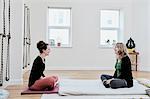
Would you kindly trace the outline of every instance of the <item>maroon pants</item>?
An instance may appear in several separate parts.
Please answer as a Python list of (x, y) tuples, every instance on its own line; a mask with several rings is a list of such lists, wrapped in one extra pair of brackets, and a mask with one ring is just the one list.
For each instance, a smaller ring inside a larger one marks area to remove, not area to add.
[(36, 81), (35, 82), (30, 88), (32, 90), (43, 90), (47, 88), (54, 88), (55, 83), (58, 81), (58, 77), (56, 76), (48, 76), (50, 77), (45, 77), (40, 79)]

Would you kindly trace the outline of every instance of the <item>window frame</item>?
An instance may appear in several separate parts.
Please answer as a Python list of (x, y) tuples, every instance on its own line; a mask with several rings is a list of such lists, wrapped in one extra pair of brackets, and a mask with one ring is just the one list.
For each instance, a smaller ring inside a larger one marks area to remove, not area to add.
[[(122, 41), (122, 37), (121, 24), (123, 24), (122, 20), (121, 22), (121, 16), (122, 18), (121, 14), (121, 10), (119, 9), (101, 9), (100, 12), (100, 32), (99, 30), (100, 34), (99, 38), (100, 36), (99, 47), (102, 48), (113, 48), (113, 45), (108, 45), (104, 44), (106, 45), (101, 44), (101, 30), (113, 30), (117, 31), (117, 38), (118, 42), (121, 41)], [(109, 11), (118, 11), (119, 12), (119, 16), (118, 23), (119, 21), (118, 25), (118, 28), (112, 27), (101, 27), (101, 11), (106, 11), (104, 10)]]
[[(48, 24), (47, 22), (48, 28), (48, 29), (47, 33), (48, 31), (47, 35), (47, 39), (50, 44), (50, 37), (49, 39), (50, 35), (50, 29), (68, 29), (69, 33), (69, 39), (68, 37), (69, 41), (69, 44), (61, 44), (61, 46), (56, 46), (58, 45), (53, 46), (49, 45), (53, 48), (71, 48), (72, 46), (72, 8), (70, 7), (48, 7)], [(49, 26), (49, 9), (69, 9), (70, 11), (70, 26)]]

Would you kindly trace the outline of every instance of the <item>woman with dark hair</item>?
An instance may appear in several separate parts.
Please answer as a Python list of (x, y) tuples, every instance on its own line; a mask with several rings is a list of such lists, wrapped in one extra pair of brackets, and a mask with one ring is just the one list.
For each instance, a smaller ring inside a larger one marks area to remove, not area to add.
[(133, 80), (131, 68), (131, 62), (129, 58), (127, 53), (126, 46), (122, 43), (117, 43), (115, 46), (114, 50), (116, 55), (116, 60), (115, 69), (116, 69), (114, 74), (113, 76), (104, 74), (102, 76), (101, 74), (101, 79), (103, 83), (103, 85), (107, 88), (111, 87), (112, 88), (119, 88), (128, 87), (128, 88), (133, 86)]
[(50, 51), (50, 47), (49, 44), (46, 43), (42, 41), (40, 41), (37, 43), (37, 47), (40, 53), (40, 55), (36, 57), (36, 59), (34, 60), (30, 74), (28, 86), (30, 90), (42, 90), (49, 89), (49, 90), (54, 88), (55, 83), (57, 82), (58, 78), (57, 76), (53, 76), (45, 77), (44, 73), (43, 73), (45, 69), (45, 57), (49, 55)]

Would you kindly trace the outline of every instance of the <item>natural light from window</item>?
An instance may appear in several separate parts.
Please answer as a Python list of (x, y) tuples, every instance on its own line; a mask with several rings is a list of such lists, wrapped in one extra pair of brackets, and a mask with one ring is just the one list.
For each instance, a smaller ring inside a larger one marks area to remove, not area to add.
[(100, 13), (100, 46), (111, 47), (117, 42), (118, 42), (120, 30), (120, 11), (118, 10), (101, 10)]
[(49, 8), (49, 13), (48, 20), (49, 18), (48, 25), (48, 38), (51, 46), (54, 47), (71, 47), (71, 8)]

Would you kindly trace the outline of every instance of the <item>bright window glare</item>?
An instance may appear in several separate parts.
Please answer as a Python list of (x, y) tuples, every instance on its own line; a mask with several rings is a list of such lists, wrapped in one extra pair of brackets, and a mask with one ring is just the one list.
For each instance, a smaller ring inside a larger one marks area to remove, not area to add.
[(102, 10), (101, 13), (101, 28), (107, 27), (118, 28), (119, 26), (119, 11), (115, 11), (114, 9), (114, 11), (108, 10)]
[(71, 36), (71, 9), (69, 8), (49, 8), (49, 19), (48, 23), (49, 23), (48, 29), (49, 35), (48, 33), (48, 38), (50, 42), (50, 45), (55, 47), (59, 46), (60, 47), (70, 47), (71, 45), (71, 38), (70, 40)]
[(101, 30), (101, 44), (104, 45), (112, 45), (117, 42), (117, 31), (115, 30)]
[(101, 10), (100, 13), (100, 45), (105, 46), (109, 46), (107, 47), (114, 45), (117, 41), (118, 43), (120, 28), (120, 23), (119, 25), (120, 21), (120, 14), (119, 16), (120, 11), (118, 10)]
[(55, 40), (53, 41), (55, 45), (56, 44), (62, 42), (62, 44), (69, 44), (69, 38), (68, 40), (69, 36), (69, 32), (68, 29), (51, 29), (50, 32), (51, 33), (49, 37), (50, 40)]
[(49, 9), (49, 26), (70, 26), (70, 9)]

